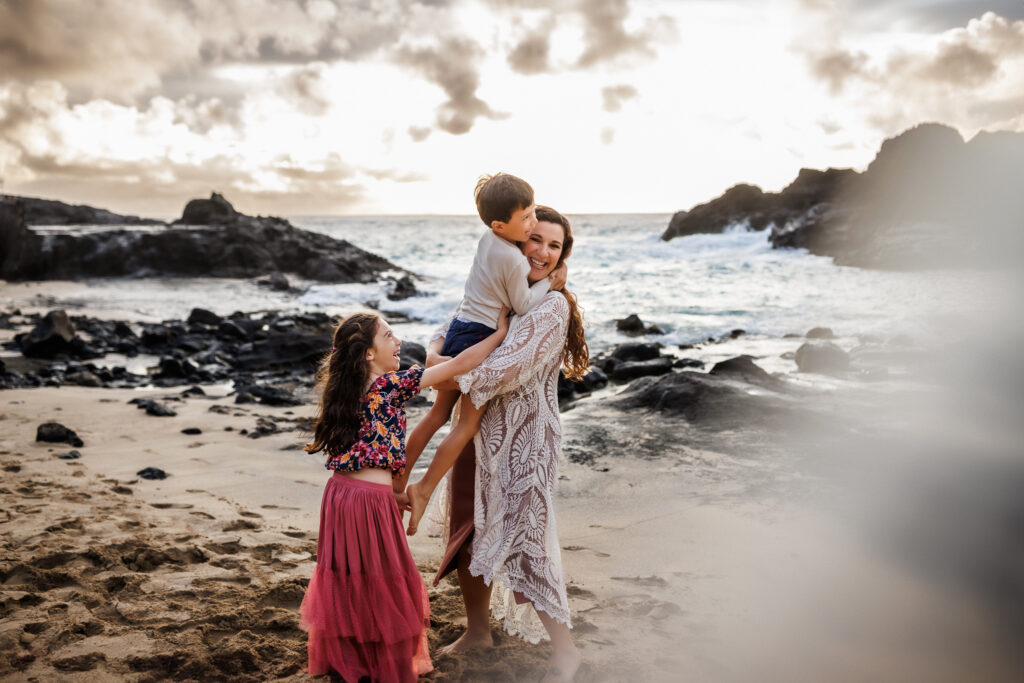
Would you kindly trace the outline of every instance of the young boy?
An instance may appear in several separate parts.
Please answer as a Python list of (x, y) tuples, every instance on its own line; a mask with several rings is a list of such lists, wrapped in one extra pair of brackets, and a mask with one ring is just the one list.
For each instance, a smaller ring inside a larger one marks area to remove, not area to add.
[[(521, 315), (536, 305), (550, 289), (559, 289), (565, 284), (566, 272), (564, 264), (547, 279), (530, 286), (527, 280), (529, 265), (516, 243), (526, 241), (537, 224), (532, 186), (519, 178), (502, 172), (492, 176), (484, 176), (478, 182), (474, 193), (479, 216), (489, 228), (481, 238), (457, 313), (446, 333), (441, 356), (454, 356), (493, 333), (502, 305)], [(407, 489), (411, 514), (407, 533), (414, 534), (434, 488), (478, 430), (486, 405), (477, 408), (469, 399), (462, 403), (459, 421), (439, 446), (426, 474)], [(433, 434), (446, 423), (461, 394), (457, 389), (439, 390), (434, 405), (409, 436), (406, 451), (406, 469), (408, 473)], [(395, 481), (396, 489), (402, 489), (404, 478)]]

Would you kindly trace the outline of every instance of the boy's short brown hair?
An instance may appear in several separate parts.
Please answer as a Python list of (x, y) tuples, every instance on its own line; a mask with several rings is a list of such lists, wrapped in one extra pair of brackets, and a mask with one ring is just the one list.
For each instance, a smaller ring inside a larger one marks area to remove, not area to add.
[(534, 202), (534, 195), (533, 188), (525, 181), (515, 176), (505, 173), (498, 173), (494, 175), (483, 175), (478, 181), (474, 191), (474, 195), (479, 216), (488, 227), (492, 227), (493, 221), (508, 222), (515, 211), (531, 206)]

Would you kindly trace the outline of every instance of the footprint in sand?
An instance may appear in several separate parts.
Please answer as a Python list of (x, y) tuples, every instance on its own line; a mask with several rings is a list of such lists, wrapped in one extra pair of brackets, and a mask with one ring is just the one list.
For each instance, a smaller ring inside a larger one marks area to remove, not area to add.
[(150, 506), (159, 509), (190, 509), (195, 506), (191, 504), (179, 503), (150, 503)]
[(663, 578), (653, 575), (645, 577), (635, 576), (631, 577), (621, 576), (611, 576), (612, 580), (633, 583), (637, 585), (649, 587), (667, 588), (669, 584)]
[(246, 530), (253, 530), (259, 528), (257, 524), (248, 520), (243, 519), (239, 519), (226, 525), (222, 529), (222, 531), (227, 532)]
[(588, 551), (592, 553), (598, 557), (605, 558), (610, 557), (610, 554), (606, 553), (582, 546), (574, 545), (569, 546), (563, 546), (562, 549), (571, 552)]

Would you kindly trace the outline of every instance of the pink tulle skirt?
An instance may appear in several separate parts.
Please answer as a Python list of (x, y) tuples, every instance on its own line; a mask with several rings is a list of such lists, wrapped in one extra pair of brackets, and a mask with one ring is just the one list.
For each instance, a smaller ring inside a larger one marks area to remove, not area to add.
[(425, 633), (429, 622), (429, 604), (425, 585), (411, 555), (391, 487), (335, 474), (327, 482), (322, 501), (316, 565), (301, 607), (301, 627), (308, 632), (309, 674), (316, 675), (334, 672), (353, 683), (364, 677), (383, 682), (406, 682), (432, 670)]

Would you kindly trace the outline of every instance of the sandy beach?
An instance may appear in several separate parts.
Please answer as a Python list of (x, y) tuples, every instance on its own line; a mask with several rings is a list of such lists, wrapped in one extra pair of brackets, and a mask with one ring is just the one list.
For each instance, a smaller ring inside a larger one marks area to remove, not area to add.
[[(0, 432), (2, 568), (2, 668), (4, 680), (305, 680), (305, 640), (296, 611), (313, 566), (319, 499), (326, 474), (319, 459), (301, 451), (302, 421), (313, 409), (236, 405), (227, 396), (180, 396), (181, 390), (123, 390), (68, 387), (4, 391)], [(741, 473), (749, 460), (677, 445), (681, 458), (661, 459), (612, 452), (589, 465), (564, 461), (559, 479), (558, 522), (576, 639), (586, 660), (578, 680), (753, 680), (796, 680), (827, 671), (833, 680), (863, 680), (881, 672), (904, 671), (904, 680), (966, 680), (982, 669), (998, 680), (999, 639), (984, 616), (946, 590), (866, 554), (850, 529), (780, 494), (752, 495)], [(434, 659), (436, 670), (426, 680), (532, 680), (540, 675), (548, 648), (504, 636), (495, 621), (496, 649)], [(446, 580), (432, 590), (431, 648), (454, 640), (464, 623), (457, 585)], [(428, 583), (440, 557), (441, 540), (422, 533), (410, 539), (413, 553)], [(47, 420), (59, 422), (78, 433), (85, 446), (35, 442), (36, 427)], [(151, 417), (127, 402), (138, 397), (158, 399), (178, 412), (176, 417)], [(590, 414), (576, 409), (562, 416), (567, 436), (585, 434)], [(931, 639), (938, 634), (971, 648), (943, 657)], [(136, 474), (146, 466), (163, 469), (168, 478), (147, 481)], [(885, 609), (866, 609), (855, 604), (867, 594)], [(271, 422), (280, 431), (258, 438), (249, 437)], [(928, 624), (944, 624), (933, 633), (921, 628)], [(74, 449), (81, 457), (61, 459)]]

